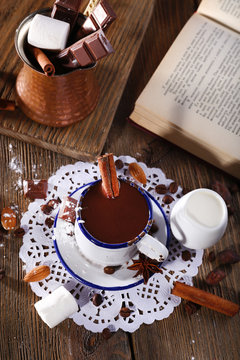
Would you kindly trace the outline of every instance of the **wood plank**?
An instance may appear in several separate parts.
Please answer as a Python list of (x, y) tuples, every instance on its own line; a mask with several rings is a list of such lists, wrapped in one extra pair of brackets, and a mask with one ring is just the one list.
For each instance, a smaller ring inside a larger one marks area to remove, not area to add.
[[(115, 49), (115, 53), (98, 63), (96, 69), (96, 76), (100, 85), (100, 98), (97, 106), (93, 113), (88, 116), (85, 120), (65, 128), (53, 128), (36, 123), (29, 119), (19, 110), (11, 114), (5, 112), (1, 112), (0, 117), (0, 133), (52, 150), (77, 159), (87, 160), (91, 160), (101, 153), (130, 72), (152, 13), (154, 0), (132, 0), (129, 2), (113, 0), (110, 2), (118, 17), (107, 33), (107, 37)], [(13, 12), (7, 11), (7, 6), (1, 13), (1, 32), (0, 47), (6, 49), (0, 60), (1, 76), (0, 91), (0, 95), (5, 98), (14, 98), (13, 90), (14, 84), (14, 78), (21, 67), (20, 61), (17, 57), (14, 47), (13, 39), (16, 26), (26, 14), (26, 10), (29, 13), (36, 9), (36, 1), (33, 7), (33, 1), (29, 2), (27, 9), (18, 1), (16, 5), (19, 11), (18, 16)], [(52, 4), (52, 2), (38, 1), (39, 8)], [(6, 24), (10, 24), (5, 33)], [(24, 16), (20, 17), (19, 13)]]

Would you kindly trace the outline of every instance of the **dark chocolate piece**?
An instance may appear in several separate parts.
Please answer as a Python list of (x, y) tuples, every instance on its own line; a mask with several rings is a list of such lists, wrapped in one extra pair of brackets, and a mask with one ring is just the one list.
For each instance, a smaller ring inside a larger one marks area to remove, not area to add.
[(74, 26), (78, 17), (78, 13), (80, 5), (82, 0), (56, 0), (54, 4), (53, 9), (51, 15), (52, 18), (60, 20), (69, 23), (71, 28), (71, 30)]
[(64, 67), (72, 68), (83, 67), (94, 63), (98, 60), (108, 55), (114, 51), (110, 43), (105, 36), (101, 29), (94, 33), (89, 35), (82, 39), (81, 39), (74, 44), (63, 50), (59, 52), (59, 54), (55, 56), (55, 61), (62, 65)]
[(61, 209), (60, 207), (58, 218), (62, 219), (66, 221), (74, 224), (76, 218), (76, 214), (75, 210), (77, 205), (77, 200), (73, 198), (69, 197), (65, 197), (62, 202)]
[(24, 196), (31, 199), (31, 200), (38, 199), (45, 199), (47, 196), (48, 185), (47, 180), (24, 180), (23, 183), (23, 188)]
[(106, 0), (101, 0), (100, 2), (94, 9), (86, 20), (82, 26), (81, 31), (82, 29), (82, 33), (86, 35), (96, 31), (102, 28), (103, 29), (110, 25), (116, 18), (116, 14), (115, 13), (109, 4)]

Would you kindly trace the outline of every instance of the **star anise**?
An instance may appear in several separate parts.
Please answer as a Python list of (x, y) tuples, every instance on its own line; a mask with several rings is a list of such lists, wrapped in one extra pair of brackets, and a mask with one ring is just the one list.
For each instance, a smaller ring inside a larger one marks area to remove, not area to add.
[(162, 273), (162, 270), (159, 268), (160, 262), (159, 262), (148, 257), (142, 253), (139, 253), (139, 259), (135, 260), (133, 258), (133, 264), (128, 267), (127, 268), (131, 270), (137, 270), (137, 273), (133, 276), (136, 277), (139, 275), (142, 275), (144, 280), (144, 284), (146, 284), (150, 276), (155, 273)]

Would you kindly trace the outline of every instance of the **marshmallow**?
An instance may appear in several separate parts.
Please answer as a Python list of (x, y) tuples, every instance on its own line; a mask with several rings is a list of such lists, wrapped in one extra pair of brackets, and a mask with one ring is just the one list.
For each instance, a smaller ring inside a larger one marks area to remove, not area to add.
[(72, 294), (63, 286), (61, 286), (55, 290), (49, 295), (37, 302), (34, 306), (42, 320), (51, 328), (55, 327), (57, 325), (61, 322), (66, 319), (71, 315), (78, 311), (78, 306), (76, 301)]
[(148, 257), (157, 261), (162, 262), (168, 257), (168, 250), (165, 245), (164, 245), (157, 239), (147, 234), (137, 243), (137, 245), (138, 251), (144, 254)]
[(70, 24), (66, 22), (51, 18), (43, 15), (38, 14), (34, 16), (34, 17), (30, 25), (28, 33), (28, 43), (33, 46), (43, 49), (53, 50), (57, 51), (58, 50), (63, 50), (66, 46), (67, 41), (70, 29)]

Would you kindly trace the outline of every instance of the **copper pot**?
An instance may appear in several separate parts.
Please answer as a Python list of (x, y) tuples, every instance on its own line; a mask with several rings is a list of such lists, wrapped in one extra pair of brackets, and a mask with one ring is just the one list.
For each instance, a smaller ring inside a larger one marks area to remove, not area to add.
[(50, 15), (50, 9), (43, 9), (30, 15), (23, 20), (16, 31), (15, 40), (15, 46), (18, 54), (24, 64), (17, 77), (16, 84), (16, 101), (23, 112), (31, 119), (42, 124), (57, 127), (61, 127), (66, 126), (84, 119), (93, 111), (97, 104), (99, 97), (99, 87), (95, 75), (95, 65), (82, 69), (76, 69), (64, 74), (48, 77), (39, 69), (33, 64), (26, 51), (27, 35), (30, 23), (37, 12), (46, 15)]

